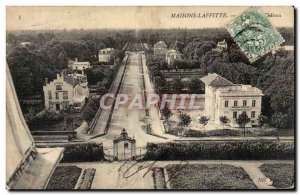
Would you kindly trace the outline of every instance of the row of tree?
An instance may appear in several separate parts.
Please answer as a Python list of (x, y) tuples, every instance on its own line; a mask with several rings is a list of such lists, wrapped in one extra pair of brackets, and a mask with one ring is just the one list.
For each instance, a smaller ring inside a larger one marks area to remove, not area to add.
[[(45, 83), (44, 79), (52, 80), (64, 69), (68, 68), (68, 61), (77, 58), (81, 61), (89, 61), (93, 64), (97, 59), (97, 55), (100, 49), (107, 47), (117, 48), (112, 59), (120, 63), (124, 56), (124, 52), (119, 50), (133, 35), (133, 33), (128, 31), (120, 32), (102, 30), (98, 31), (60, 31), (37, 33), (34, 31), (18, 34), (8, 33), (7, 38), (7, 61), (15, 86), (19, 98), (24, 99), (34, 95), (43, 95), (42, 87)], [(30, 42), (25, 46), (20, 44), (23, 42)], [(98, 76), (102, 78), (99, 72)], [(98, 36), (103, 35), (103, 37)]]
[[(244, 136), (246, 136), (246, 125), (250, 122), (250, 118), (248, 116), (246, 112), (242, 112), (236, 119), (236, 123), (242, 128), (243, 128)], [(192, 120), (190, 115), (189, 115), (185, 113), (181, 112), (178, 116), (179, 121), (177, 125), (180, 127), (185, 128), (189, 126)], [(161, 111), (162, 116), (163, 116), (167, 123), (168, 123), (168, 119), (173, 115), (167, 104)], [(261, 128), (262, 126), (263, 128), (264, 124), (268, 122), (268, 118), (266, 116), (262, 115), (261, 114), (258, 118), (258, 123)], [(204, 116), (202, 116), (201, 118), (200, 116), (199, 122), (202, 126), (203, 124), (204, 132), (205, 134), (205, 127), (208, 123), (210, 119)], [(225, 124), (226, 126), (229, 122), (229, 121), (228, 117), (224, 116), (220, 116), (219, 119), (220, 121), (223, 125), (223, 129), (225, 128)]]

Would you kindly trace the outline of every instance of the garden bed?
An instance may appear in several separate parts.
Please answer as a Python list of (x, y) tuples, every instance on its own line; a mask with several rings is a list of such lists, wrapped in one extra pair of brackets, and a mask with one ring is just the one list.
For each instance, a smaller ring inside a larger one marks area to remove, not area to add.
[(266, 177), (271, 179), (272, 182), (273, 180), (273, 186), (277, 188), (288, 189), (292, 188), (294, 187), (295, 173), (294, 175), (295, 167), (293, 164), (264, 164), (259, 167), (259, 168)]
[(51, 190), (73, 190), (76, 185), (77, 181), (80, 176), (82, 169), (78, 167), (74, 166), (58, 166), (53, 173), (46, 188), (46, 189)]
[(91, 187), (94, 177), (96, 170), (96, 169), (91, 168), (93, 169), (86, 169), (84, 170), (80, 181), (78, 185), (78, 188), (76, 189), (84, 190), (91, 189)]
[[(257, 189), (253, 182), (248, 175), (245, 170), (239, 167), (235, 167), (231, 165), (213, 165), (192, 164), (188, 165), (169, 165), (166, 167), (168, 173), (171, 189), (207, 189), (211, 190), (224, 189)], [(175, 177), (173, 173), (176, 173)]]
[(166, 185), (164, 173), (163, 168), (162, 168), (157, 167), (153, 169), (152, 175), (154, 183), (154, 189), (166, 189)]

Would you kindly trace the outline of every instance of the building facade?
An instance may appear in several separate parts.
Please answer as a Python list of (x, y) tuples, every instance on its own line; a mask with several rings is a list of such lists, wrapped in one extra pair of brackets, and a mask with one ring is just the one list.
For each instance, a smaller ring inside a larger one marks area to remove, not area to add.
[(159, 43), (154, 44), (153, 51), (154, 55), (160, 55), (164, 56), (166, 55), (168, 51), (166, 43), (162, 41), (157, 42)]
[(62, 73), (57, 75), (57, 78), (52, 81), (49, 84), (46, 78), (46, 84), (47, 85), (43, 86), (45, 105), (46, 110), (54, 112), (66, 111), (71, 105), (75, 111), (81, 111), (82, 107), (84, 106), (86, 97), (89, 97), (89, 92), (87, 79), (85, 75), (79, 74), (68, 74)]
[(213, 52), (214, 51), (222, 52), (220, 51), (226, 51), (228, 47), (227, 43), (224, 39), (223, 41), (218, 42), (216, 48), (213, 48)]
[(99, 52), (98, 58), (99, 56), (99, 62), (104, 63), (110, 63), (110, 62), (112, 58), (112, 54), (114, 50), (113, 48), (104, 48), (106, 49), (101, 49)]
[(220, 124), (219, 116), (226, 116), (229, 120), (230, 126), (234, 127), (238, 127), (236, 120), (242, 112), (246, 112), (251, 122), (247, 124), (247, 126), (258, 125), (258, 117), (261, 113), (261, 107), (263, 92), (257, 88), (250, 85), (246, 85), (234, 84), (226, 79), (217, 74), (213, 73), (215, 74), (210, 74), (200, 79), (205, 83), (205, 111), (206, 115), (211, 119), (209, 120)]
[(179, 52), (175, 50), (169, 50), (166, 54), (166, 59), (168, 66), (172, 66), (173, 64), (176, 60), (180, 60), (182, 59), (181, 56), (180, 52)]
[(68, 67), (73, 70), (78, 70), (82, 71), (87, 68), (90, 68), (91, 67), (89, 62), (79, 62), (77, 57), (74, 62), (69, 63)]

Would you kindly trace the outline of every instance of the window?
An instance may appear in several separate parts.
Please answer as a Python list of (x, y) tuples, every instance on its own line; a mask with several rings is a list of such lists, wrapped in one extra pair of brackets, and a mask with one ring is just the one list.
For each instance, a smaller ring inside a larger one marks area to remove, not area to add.
[(243, 100), (243, 106), (247, 106), (247, 100)]
[(52, 94), (50, 90), (48, 93), (48, 99), (51, 100), (52, 98)]
[(52, 109), (53, 107), (53, 102), (51, 101), (49, 101), (49, 109)]
[(233, 118), (236, 119), (237, 117), (237, 112), (233, 112)]
[(228, 107), (228, 101), (225, 101), (225, 107)]
[(62, 90), (62, 85), (56, 85), (56, 90)]
[(251, 118), (255, 118), (255, 111), (252, 111), (251, 114)]
[(69, 102), (67, 101), (63, 101), (62, 104), (64, 110), (67, 110), (69, 106)]
[(57, 91), (55, 94), (56, 99), (58, 100), (59, 98), (59, 93)]
[(68, 93), (67, 92), (63, 92), (63, 99), (68, 99)]
[(252, 100), (252, 107), (255, 107), (256, 105), (256, 100)]
[(234, 102), (234, 106), (237, 106), (238, 105), (238, 101), (236, 99)]

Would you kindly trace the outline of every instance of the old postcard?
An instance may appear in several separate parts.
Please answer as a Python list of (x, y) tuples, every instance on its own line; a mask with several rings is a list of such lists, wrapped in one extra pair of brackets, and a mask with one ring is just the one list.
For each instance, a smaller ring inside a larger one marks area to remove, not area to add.
[(6, 167), (6, 185), (9, 190), (118, 190), (122, 189), (141, 190), (295, 190), (295, 54), (294, 6), (272, 7), (83, 7), (19, 7), (7, 6), (6, 41), (6, 98), (6, 136), (7, 142)]

